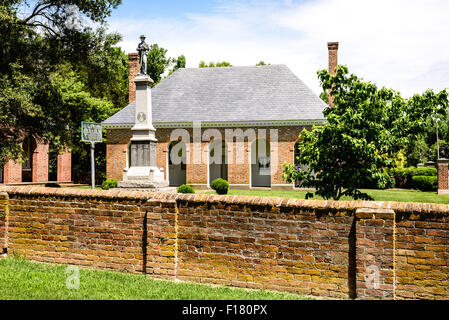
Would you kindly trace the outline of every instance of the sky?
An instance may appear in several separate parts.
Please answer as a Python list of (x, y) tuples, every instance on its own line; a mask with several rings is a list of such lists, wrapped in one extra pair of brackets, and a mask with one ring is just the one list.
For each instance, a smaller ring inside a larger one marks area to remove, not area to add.
[(174, 0), (123, 0), (122, 5), (116, 9), (108, 20), (109, 31), (119, 32), (124, 38), (119, 44), (127, 53), (135, 52), (141, 34), (145, 34), (147, 43), (155, 43), (168, 50), (167, 55), (174, 58), (184, 53), (188, 67), (197, 68), (200, 61), (227, 61), (236, 66), (254, 65), (260, 61), (273, 64), (285, 64), (318, 95), (322, 91), (317, 76), (317, 71), (328, 67), (327, 42), (339, 42), (338, 63), (347, 65), (350, 72), (368, 81), (399, 91), (405, 97), (424, 92), (428, 88), (438, 91), (449, 87), (449, 0), (257, 0), (192, 0), (188, 1)]

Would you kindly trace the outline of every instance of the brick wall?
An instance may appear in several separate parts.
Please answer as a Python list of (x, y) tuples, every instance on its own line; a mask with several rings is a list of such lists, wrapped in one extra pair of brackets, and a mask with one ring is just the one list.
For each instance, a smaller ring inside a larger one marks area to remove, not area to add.
[[(251, 288), (261, 288), (296, 292), (319, 296), (365, 299), (449, 299), (448, 258), (449, 205), (383, 202), (345, 201), (319, 201), (281, 198), (153, 193), (133, 191), (56, 189), (33, 187), (2, 187), (0, 191), (0, 213), (5, 211), (5, 204), (9, 202), (7, 237), (9, 253), (23, 255), (32, 260), (78, 265), (132, 272), (145, 272), (156, 277)], [(7, 220), (0, 218), (0, 242), (5, 232)]]
[(9, 189), (8, 253), (20, 255), (35, 261), (72, 264), (91, 267), (133, 272), (145, 272), (156, 277), (172, 277), (174, 270), (174, 221), (176, 212), (174, 201), (164, 200), (153, 201), (143, 193), (138, 194), (128, 193), (122, 197), (118, 197), (120, 192), (100, 192), (93, 196), (91, 192), (81, 190), (71, 191), (64, 189), (55, 189), (17, 187)]
[(449, 270), (448, 263), (449, 253), (448, 249), (449, 241), (449, 228), (448, 207), (434, 204), (427, 204), (409, 203), (404, 205), (396, 210), (396, 272), (397, 282), (396, 297), (407, 299), (449, 299)]
[(7, 223), (8, 203), (8, 194), (3, 192), (0, 192), (0, 254), (2, 254), (7, 247)]

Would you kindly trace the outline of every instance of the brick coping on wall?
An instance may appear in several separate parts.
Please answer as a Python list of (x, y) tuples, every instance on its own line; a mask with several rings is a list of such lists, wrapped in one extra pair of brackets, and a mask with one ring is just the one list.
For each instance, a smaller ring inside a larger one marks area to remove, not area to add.
[(389, 209), (393, 210), (397, 213), (413, 213), (407, 218), (411, 220), (418, 220), (420, 214), (445, 215), (449, 215), (449, 205), (432, 203), (401, 202), (387, 201), (360, 201), (310, 200), (278, 197), (260, 196), (223, 195), (205, 194), (188, 194), (138, 191), (120, 190), (77, 189), (67, 188), (54, 188), (30, 186), (0, 186), (0, 191), (11, 195), (15, 194), (30, 195), (51, 195), (72, 198), (77, 197), (90, 198), (151, 200), (149, 199), (161, 200), (184, 201), (200, 203), (206, 202), (211, 203), (243, 204), (261, 206), (288, 207), (295, 207), (299, 208), (332, 211), (338, 212), (343, 210), (353, 212), (357, 211), (357, 209)]

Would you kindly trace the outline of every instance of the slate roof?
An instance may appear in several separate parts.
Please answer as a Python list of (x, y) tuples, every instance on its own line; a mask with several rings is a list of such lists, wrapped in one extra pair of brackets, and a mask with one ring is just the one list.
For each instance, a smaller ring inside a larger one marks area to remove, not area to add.
[[(153, 123), (182, 123), (198, 121), (207, 122), (276, 121), (299, 120), (325, 120), (322, 111), (328, 106), (285, 65), (270, 65), (268, 66), (229, 67), (203, 68), (185, 68), (179, 69), (152, 89)], [(135, 124), (135, 102), (133, 102), (103, 122), (103, 124)]]

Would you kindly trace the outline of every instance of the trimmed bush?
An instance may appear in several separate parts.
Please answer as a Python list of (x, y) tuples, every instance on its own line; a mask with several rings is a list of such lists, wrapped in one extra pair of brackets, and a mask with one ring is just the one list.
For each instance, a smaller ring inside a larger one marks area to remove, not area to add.
[(61, 188), (61, 187), (58, 183), (50, 182), (48, 183), (47, 184), (46, 182), (45, 187), (57, 188)]
[(116, 188), (117, 186), (117, 180), (112, 178), (106, 180), (102, 183), (101, 188), (104, 190), (109, 190), (111, 188)]
[(193, 188), (190, 185), (184, 184), (180, 186), (179, 186), (177, 190), (178, 193), (183, 193), (188, 194), (186, 193), (194, 194), (195, 192)]
[(393, 180), (394, 178), (394, 183), (392, 187), (401, 188), (414, 188), (412, 180), (413, 176), (437, 176), (437, 168), (425, 167), (416, 168), (414, 167), (410, 167), (408, 168), (395, 168), (388, 170), (388, 171)]
[(412, 179), (412, 187), (419, 190), (424, 191), (436, 191), (438, 186), (438, 178), (435, 176), (413, 176)]
[(437, 170), (436, 168), (428, 167), (419, 167), (414, 170), (414, 176), (437, 176)]
[(219, 178), (214, 180), (213, 180), (210, 186), (213, 189), (220, 195), (224, 195), (228, 193), (229, 185), (228, 181), (227, 181), (223, 179)]

